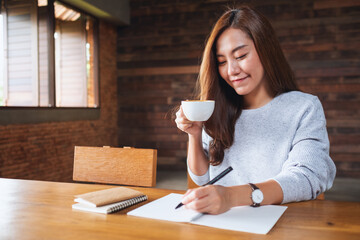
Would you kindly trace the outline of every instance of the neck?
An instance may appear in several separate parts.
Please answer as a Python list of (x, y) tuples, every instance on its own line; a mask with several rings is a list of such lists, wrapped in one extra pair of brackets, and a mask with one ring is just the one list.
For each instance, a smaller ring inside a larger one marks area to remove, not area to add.
[(254, 109), (259, 108), (265, 105), (269, 102), (274, 98), (273, 96), (265, 85), (263, 85), (256, 89), (255, 89), (250, 93), (246, 95), (244, 95), (244, 109)]

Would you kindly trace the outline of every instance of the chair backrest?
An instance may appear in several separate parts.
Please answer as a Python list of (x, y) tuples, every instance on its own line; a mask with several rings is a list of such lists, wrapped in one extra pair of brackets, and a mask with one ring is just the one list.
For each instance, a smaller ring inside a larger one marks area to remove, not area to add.
[(113, 184), (138, 186), (153, 187), (156, 185), (157, 149), (143, 149), (126, 147), (122, 148), (105, 147), (91, 147), (75, 146), (74, 156), (73, 181), (91, 182)]
[(321, 200), (325, 200), (325, 193), (322, 193), (318, 195), (316, 199)]
[(191, 175), (187, 174), (187, 181), (188, 189), (190, 189), (199, 187), (195, 182), (194, 183), (190, 176)]

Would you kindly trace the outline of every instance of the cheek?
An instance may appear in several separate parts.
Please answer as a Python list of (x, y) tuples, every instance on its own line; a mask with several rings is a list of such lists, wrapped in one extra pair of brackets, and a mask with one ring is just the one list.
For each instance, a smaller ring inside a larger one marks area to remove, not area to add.
[(225, 67), (221, 68), (222, 67), (218, 68), (219, 73), (220, 75), (223, 79), (224, 81), (225, 79), (225, 83), (226, 81), (228, 85), (232, 86), (231, 80), (230, 82), (229, 79), (226, 68)]
[(263, 78), (264, 72), (263, 68), (260, 62), (258, 64), (257, 62), (256, 69), (255, 67), (253, 71), (255, 72), (255, 73), (257, 77), (260, 80)]
[(244, 71), (253, 76), (253, 77), (262, 78), (263, 72), (263, 68), (261, 63), (259, 59), (255, 57), (252, 58), (247, 60), (249, 61), (244, 62), (243, 67)]
[(256, 58), (252, 57), (250, 57), (245, 60), (241, 62), (241, 66), (244, 71), (248, 73), (250, 73), (255, 70), (256, 70), (258, 66), (257, 63)]
[(227, 71), (225, 67), (218, 67), (218, 70), (220, 75), (223, 79), (227, 80)]

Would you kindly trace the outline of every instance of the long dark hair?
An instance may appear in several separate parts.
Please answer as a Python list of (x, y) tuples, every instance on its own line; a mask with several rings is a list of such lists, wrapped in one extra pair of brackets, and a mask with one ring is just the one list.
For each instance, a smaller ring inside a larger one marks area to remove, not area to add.
[(224, 154), (224, 150), (230, 147), (233, 143), (235, 126), (236, 121), (240, 115), (243, 108), (243, 96), (237, 94), (233, 88), (228, 85), (218, 72), (218, 65), (216, 57), (216, 42), (220, 35), (228, 28), (233, 28), (242, 30), (253, 41), (264, 70), (265, 78), (273, 97), (288, 91), (298, 90), (293, 73), (282, 51), (274, 30), (268, 20), (260, 13), (247, 5), (236, 9), (229, 10), (221, 16), (214, 26), (208, 38), (203, 54), (197, 85), (198, 98), (202, 100), (213, 99), (216, 101), (214, 112), (212, 116), (204, 125), (206, 133), (213, 138), (209, 146), (210, 160), (210, 164), (215, 165), (219, 165), (223, 160)]

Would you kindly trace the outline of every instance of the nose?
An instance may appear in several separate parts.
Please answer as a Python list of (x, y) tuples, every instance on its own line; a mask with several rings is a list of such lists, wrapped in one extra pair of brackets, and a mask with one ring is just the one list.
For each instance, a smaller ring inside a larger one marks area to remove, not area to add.
[(228, 75), (230, 76), (234, 76), (238, 75), (241, 71), (241, 69), (236, 60), (231, 60), (230, 62), (229, 60), (228, 69)]

